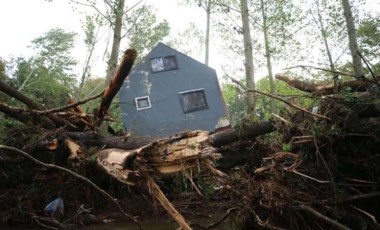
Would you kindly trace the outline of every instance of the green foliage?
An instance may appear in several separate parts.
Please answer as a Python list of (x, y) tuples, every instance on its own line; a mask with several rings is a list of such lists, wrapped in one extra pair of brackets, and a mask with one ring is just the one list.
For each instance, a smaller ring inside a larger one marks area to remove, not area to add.
[[(81, 98), (85, 98), (96, 95), (102, 92), (105, 87), (105, 83), (104, 78), (90, 78), (85, 81), (83, 88), (81, 92)], [(93, 100), (81, 105), (82, 109), (87, 113), (91, 113), (93, 112), (95, 108), (97, 108), (100, 102), (100, 99), (96, 99), (98, 100)]]
[(75, 86), (75, 77), (72, 73), (72, 69), (77, 62), (70, 56), (70, 52), (74, 45), (75, 34), (56, 28), (33, 40), (31, 46), (35, 51), (35, 55), (29, 59), (22, 57), (13, 58), (10, 63), (12, 76), (8, 77), (7, 82), (11, 85), (36, 101), (48, 107), (53, 107), (65, 105), (67, 100), (71, 95)]
[(0, 58), (0, 81), (4, 81), (6, 78), (6, 64), (5, 60), (4, 60)]
[[(170, 28), (168, 22), (165, 20), (158, 22), (156, 17), (155, 12), (152, 7), (148, 6), (144, 6), (134, 11), (131, 15), (126, 15), (126, 24), (131, 26), (125, 35), (129, 37), (129, 46), (135, 48), (139, 54), (139, 58), (143, 56), (148, 52), (160, 41), (169, 34)], [(136, 22), (136, 18), (141, 19)]]
[[(289, 100), (294, 101), (302, 107), (309, 108), (313, 104), (313, 100), (309, 99), (310, 98), (305, 97), (307, 93), (303, 92), (299, 90), (289, 86), (284, 82), (280, 81), (276, 81), (275, 87), (276, 87), (275, 92), (283, 98)], [(268, 120), (271, 117), (270, 100), (268, 97), (257, 95), (257, 102), (256, 106), (260, 119)], [(266, 77), (259, 80), (256, 84), (257, 90), (264, 92), (269, 92), (269, 79), (270, 78)], [(284, 103), (278, 102), (277, 105), (277, 109), (281, 111), (285, 109)]]
[(86, 19), (86, 20), (83, 26), (83, 28), (85, 32), (85, 37), (84, 41), (87, 47), (89, 47), (94, 43), (96, 38), (95, 33), (96, 23), (96, 19), (94, 20), (92, 16), (88, 16), (87, 14)]
[(286, 152), (290, 152), (291, 150), (291, 144), (283, 143), (282, 148), (282, 150)]
[[(222, 86), (222, 90), (224, 98), (232, 123), (234, 126), (238, 125), (245, 116), (246, 106), (244, 95), (238, 89), (235, 84), (227, 83)], [(294, 88), (290, 87), (285, 83), (281, 81), (276, 81), (276, 90), (277, 94), (284, 98), (284, 99), (294, 101), (302, 107), (307, 108), (311, 107), (314, 103), (313, 100), (306, 97), (306, 93)], [(271, 118), (270, 98), (268, 97), (256, 94), (256, 106), (257, 114), (260, 120), (267, 120)], [(270, 78), (266, 77), (259, 80), (256, 84), (256, 90), (264, 92), (269, 92), (269, 79)], [(278, 110), (282, 111), (286, 109), (284, 103), (278, 102), (277, 105)]]
[(201, 53), (203, 46), (204, 38), (203, 33), (199, 28), (198, 29), (194, 23), (190, 23), (190, 24), (176, 35), (170, 40), (167, 43), (169, 46), (174, 48), (177, 50), (190, 56), (199, 56)]
[(67, 32), (60, 28), (54, 28), (46, 33), (42, 36), (37, 38), (32, 41), (32, 47), (36, 53), (36, 62), (38, 62), (50, 71), (59, 72), (64, 72), (67, 76), (67, 74), (77, 62), (75, 59), (70, 56), (71, 49), (74, 48), (74, 43), (76, 34), (71, 32)]
[(379, 58), (380, 44), (380, 19), (378, 18), (367, 18), (360, 23), (357, 32), (358, 38), (360, 42), (360, 46), (365, 57), (373, 66), (373, 70), (376, 74), (380, 72), (380, 62)]
[(222, 86), (222, 91), (223, 95), (231, 120), (233, 126), (236, 126), (242, 119), (245, 115), (246, 107), (246, 101), (244, 95), (240, 93), (239, 89), (237, 88), (235, 84), (229, 83), (227, 83)]

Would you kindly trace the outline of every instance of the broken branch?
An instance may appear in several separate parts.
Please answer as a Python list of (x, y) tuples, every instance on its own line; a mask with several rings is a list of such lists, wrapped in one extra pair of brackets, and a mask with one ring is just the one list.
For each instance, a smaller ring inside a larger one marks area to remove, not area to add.
[(101, 122), (106, 115), (113, 99), (121, 87), (125, 79), (131, 71), (134, 61), (137, 56), (137, 54), (136, 50), (132, 49), (127, 49), (124, 54), (124, 56), (117, 71), (116, 72), (113, 77), (108, 88), (105, 90), (103, 94), (101, 103), (95, 114), (95, 121), (96, 126), (100, 126)]
[[(333, 83), (329, 84), (315, 84), (306, 82), (296, 79), (287, 76), (282, 74), (277, 74), (275, 75), (276, 79), (283, 81), (289, 85), (290, 86), (298, 89), (305, 92), (312, 93), (312, 94), (317, 96), (333, 94), (335, 89), (339, 91), (343, 89), (350, 88), (350, 91), (354, 92), (357, 91), (366, 91), (371, 84), (374, 84), (370, 81), (356, 80), (339, 83), (340, 84), (334, 85)], [(374, 80), (379, 81), (380, 77), (378, 77)]]
[(309, 213), (320, 219), (329, 224), (337, 228), (337, 229), (344, 230), (349, 230), (351, 229), (334, 220), (320, 213), (311, 207), (306, 205), (301, 205), (300, 208)]
[(140, 224), (135, 218), (126, 213), (119, 203), (108, 193), (100, 188), (94, 183), (87, 178), (76, 173), (66, 168), (55, 165), (49, 164), (47, 164), (38, 160), (27, 153), (23, 151), (13, 147), (2, 145), (0, 145), (0, 149), (4, 149), (16, 152), (22, 155), (26, 158), (34, 162), (34, 163), (43, 167), (57, 170), (62, 171), (89, 184), (90, 186), (100, 193), (114, 204), (119, 209), (122, 214), (133, 221), (142, 229), (141, 225)]
[(233, 82), (237, 84), (247, 92), (254, 92), (280, 101), (292, 107), (310, 115), (321, 118), (327, 120), (331, 121), (331, 118), (319, 114), (313, 113), (303, 108), (293, 104), (289, 102), (282, 98), (275, 95), (263, 92), (256, 90), (250, 89), (243, 85), (242, 83), (235, 79), (231, 77), (229, 77), (232, 81)]

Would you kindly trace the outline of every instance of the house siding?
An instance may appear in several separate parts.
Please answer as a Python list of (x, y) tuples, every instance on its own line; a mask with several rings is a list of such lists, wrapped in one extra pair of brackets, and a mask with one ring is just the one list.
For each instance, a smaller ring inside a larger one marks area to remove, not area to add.
[[(130, 132), (142, 136), (168, 136), (181, 131), (190, 130), (202, 130), (213, 131), (220, 118), (226, 117), (227, 114), (215, 70), (163, 44), (159, 43), (135, 68), (123, 84), (120, 94), (120, 104), (122, 112), (122, 116), (126, 129)], [(183, 113), (179, 92), (187, 91), (197, 89), (204, 89), (205, 96), (208, 104), (208, 109), (185, 113)], [(154, 73), (151, 73), (150, 58), (169, 56), (173, 54), (176, 58), (178, 69)], [(151, 108), (143, 110), (136, 110), (135, 97), (150, 96)]]

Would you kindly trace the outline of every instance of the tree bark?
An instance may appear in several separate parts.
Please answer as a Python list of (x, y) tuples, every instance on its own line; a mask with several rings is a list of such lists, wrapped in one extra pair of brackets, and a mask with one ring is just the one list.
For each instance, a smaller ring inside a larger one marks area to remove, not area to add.
[[(286, 82), (289, 85), (300, 90), (305, 92), (312, 93), (317, 96), (333, 94), (336, 87), (337, 92), (343, 89), (350, 88), (350, 91), (354, 92), (357, 91), (365, 91), (374, 83), (370, 81), (355, 80), (353, 81), (343, 82), (337, 85), (331, 84), (319, 84), (309, 83), (283, 75), (277, 74), (276, 79)], [(380, 82), (380, 77), (377, 77), (376, 80)]]
[(358, 53), (357, 53), (359, 50), (355, 25), (351, 9), (351, 4), (350, 6), (349, 0), (342, 0), (343, 9), (344, 11), (344, 15), (346, 22), (347, 31), (349, 40), (349, 45), (352, 58), (353, 62), (353, 65), (356, 75), (357, 78), (362, 78), (364, 75), (363, 70), (363, 66), (362, 61)]
[[(249, 19), (249, 11), (248, 9), (247, 0), (241, 0), (240, 4), (243, 30), (244, 53), (245, 55), (245, 66), (246, 80), (247, 88), (249, 88), (255, 90), (254, 74), (253, 55), (251, 36), (250, 32)], [(256, 100), (255, 98), (255, 94), (252, 92), (248, 92), (247, 95), (247, 115), (249, 115), (253, 117), (256, 117), (255, 105)]]
[[(260, 0), (263, 24), (263, 30), (265, 46), (265, 55), (266, 57), (268, 74), (270, 86), (270, 93), (273, 94), (275, 93), (275, 87), (273, 74), (272, 69), (271, 58), (270, 43), (268, 35), (267, 18), (265, 11), (264, 2), (263, 0)], [(275, 100), (271, 98), (270, 101), (271, 112), (273, 113), (277, 113), (277, 108)]]
[(81, 78), (80, 84), (78, 90), (76, 98), (76, 100), (78, 100), (80, 99), (80, 95), (82, 91), (87, 73), (89, 72), (90, 66), (90, 61), (91, 61), (94, 49), (97, 42), (96, 40), (98, 35), (99, 29), (101, 27), (98, 27), (96, 34), (93, 39), (89, 47), (88, 48), (87, 55)]
[(116, 69), (118, 58), (119, 51), (120, 47), (121, 37), (121, 33), (123, 22), (124, 10), (125, 0), (118, 0), (117, 3), (117, 7), (115, 10), (115, 19), (113, 27), (113, 39), (110, 58), (109, 57), (107, 72), (106, 81), (106, 85), (110, 85), (109, 84), (114, 73)]
[[(67, 132), (66, 135), (85, 146), (103, 146), (106, 148), (114, 148), (127, 150), (136, 149), (146, 145), (161, 138), (155, 137), (149, 137), (151, 138), (134, 136), (124, 137), (105, 137), (101, 136), (94, 132)], [(275, 131), (275, 127), (273, 126), (272, 122), (265, 121), (259, 123), (251, 124), (247, 125), (244, 129), (230, 129), (218, 132), (210, 135), (209, 140), (213, 147), (220, 147), (243, 139), (252, 138), (269, 133)]]
[(96, 112), (95, 117), (96, 125), (99, 126), (102, 120), (107, 114), (109, 108), (113, 99), (121, 87), (126, 77), (127, 77), (131, 70), (135, 59), (137, 55), (137, 54), (136, 50), (132, 49), (127, 49), (129, 50), (126, 50), (122, 61), (117, 71), (111, 81), (108, 88), (105, 91), (102, 97), (102, 100), (100, 105)]
[(322, 16), (320, 10), (319, 0), (317, 0), (316, 3), (317, 12), (318, 16), (318, 22), (316, 22), (317, 24), (319, 23), (320, 30), (323, 38), (324, 44), (326, 49), (326, 53), (328, 57), (330, 68), (333, 71), (335, 71), (335, 67), (333, 62), (332, 57), (328, 43), (327, 38), (327, 34), (323, 23)]
[(275, 129), (272, 122), (265, 121), (263, 122), (248, 125), (244, 128), (239, 130), (234, 128), (235, 129), (229, 129), (221, 131), (211, 135), (209, 139), (212, 146), (215, 147), (220, 147), (227, 144), (235, 142), (240, 140), (252, 138), (265, 134), (269, 133), (274, 131)]

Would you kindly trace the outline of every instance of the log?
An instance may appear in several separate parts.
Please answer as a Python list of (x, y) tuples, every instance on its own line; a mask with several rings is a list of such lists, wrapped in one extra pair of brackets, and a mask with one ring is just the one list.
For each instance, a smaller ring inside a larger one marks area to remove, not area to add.
[(122, 60), (118, 69), (111, 80), (109, 87), (105, 90), (99, 107), (96, 112), (95, 117), (94, 116), (97, 125), (98, 127), (101, 123), (101, 122), (106, 115), (113, 99), (121, 87), (125, 79), (131, 71), (134, 61), (137, 56), (137, 54), (136, 50), (132, 49), (127, 49), (124, 54), (124, 56)]
[[(127, 150), (136, 149), (146, 145), (161, 138), (155, 137), (124, 136), (120, 137), (105, 137), (98, 134), (94, 132), (67, 132), (66, 135), (74, 140), (75, 140), (86, 146), (103, 146), (106, 148), (114, 148)], [(252, 138), (269, 133), (275, 131), (275, 127), (274, 127), (272, 122), (268, 121), (263, 121), (263, 122), (246, 125), (243, 129), (239, 128), (239, 129), (234, 128), (221, 131), (215, 133), (210, 135), (209, 138), (210, 144), (214, 147), (220, 147), (240, 140)]]
[(241, 140), (245, 139), (254, 138), (261, 135), (273, 132), (275, 129), (272, 122), (268, 121), (264, 121), (262, 122), (248, 125), (243, 129), (238, 129), (234, 128), (225, 130), (212, 134), (209, 139), (212, 146), (214, 147), (218, 147)]
[[(356, 80), (344, 82), (335, 85), (331, 83), (329, 84), (317, 84), (305, 82), (282, 74), (275, 74), (276, 79), (283, 81), (290, 86), (298, 89), (305, 92), (311, 93), (317, 96), (333, 94), (335, 89), (339, 91), (343, 89), (350, 88), (350, 91), (353, 92), (359, 91), (360, 92), (366, 91), (374, 82), (367, 80)], [(380, 76), (376, 77), (376, 81), (380, 81)]]

